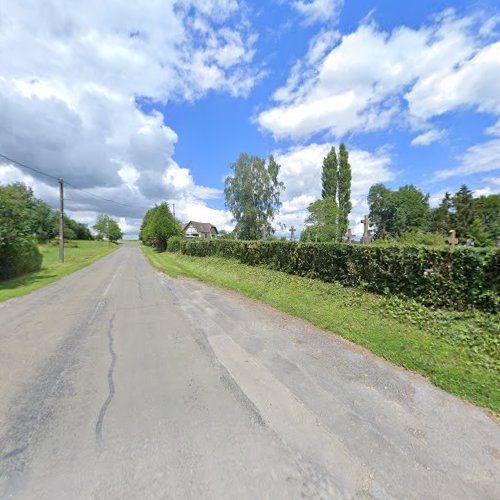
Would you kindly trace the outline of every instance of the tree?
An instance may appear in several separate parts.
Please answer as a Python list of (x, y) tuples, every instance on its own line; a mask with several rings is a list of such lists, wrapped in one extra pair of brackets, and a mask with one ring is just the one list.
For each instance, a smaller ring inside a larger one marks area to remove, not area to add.
[(486, 196), (481, 196), (474, 200), (476, 216), (481, 222), (487, 235), (488, 243), (493, 245), (500, 241), (500, 195), (496, 194)]
[(481, 247), (486, 246), (491, 244), (492, 242), (489, 237), (489, 235), (485, 227), (480, 219), (476, 217), (470, 226), (468, 230), (467, 237), (472, 239), (474, 241), (474, 245)]
[(351, 196), (351, 182), (352, 178), (351, 169), (348, 158), (348, 151), (344, 144), (341, 144), (339, 150), (339, 156), (338, 179), (337, 185), (338, 193), (338, 206), (339, 210), (338, 219), (338, 234), (340, 240), (346, 235), (349, 224), (349, 215), (352, 209)]
[(376, 184), (371, 186), (368, 194), (369, 214), (369, 219), (374, 226), (375, 226), (374, 237), (378, 239), (383, 239), (394, 232), (393, 226), (395, 217), (395, 208), (391, 198), (391, 190), (386, 187), (382, 184)]
[(0, 187), (0, 279), (7, 279), (31, 271), (41, 269), (42, 257), (37, 247), (33, 227), (33, 215), (34, 199), (31, 189), (20, 183)]
[(272, 232), (271, 223), (281, 205), (280, 200), (280, 195), (285, 186), (278, 178), (280, 166), (270, 154), (267, 164), (265, 159), (242, 153), (237, 161), (230, 166), (233, 174), (225, 179), (225, 205), (231, 212), (236, 223), (235, 232), (239, 239), (254, 240), (260, 239), (262, 232), (261, 227), (266, 226), (268, 232)]
[(470, 229), (476, 218), (474, 202), (472, 193), (464, 183), (460, 188), (458, 192), (452, 197), (453, 206), (455, 211), (454, 218), (456, 234), (458, 238), (463, 239), (470, 237)]
[(218, 233), (217, 237), (220, 239), (234, 239), (234, 237), (233, 232), (227, 231), (223, 229), (222, 229), (218, 231)]
[(92, 240), (93, 237), (90, 231), (86, 225), (78, 222), (68, 216), (64, 216), (63, 233), (65, 239), (70, 240)]
[(322, 177), (322, 198), (324, 199), (330, 196), (335, 202), (337, 199), (338, 168), (338, 161), (336, 152), (335, 147), (332, 147), (327, 155), (323, 160)]
[(370, 210), (369, 220), (375, 225), (375, 238), (396, 237), (403, 233), (411, 231), (428, 231), (429, 207), (429, 195), (425, 195), (413, 185), (409, 185), (401, 187), (397, 190), (393, 191), (380, 184), (375, 184), (370, 188), (368, 199)]
[(453, 229), (453, 215), (452, 210), (453, 204), (451, 194), (448, 192), (446, 192), (439, 206), (431, 212), (430, 219), (430, 227), (431, 231), (442, 234), (447, 235), (450, 230)]
[(339, 211), (334, 199), (331, 197), (326, 197), (328, 198), (318, 200), (309, 205), (308, 210), (309, 214), (305, 222), (306, 222), (307, 226), (304, 231), (305, 235), (309, 236), (311, 240), (316, 240), (316, 235), (319, 242), (326, 242), (338, 240), (339, 236), (337, 222)]
[(93, 228), (97, 233), (98, 240), (104, 238), (111, 242), (115, 242), (122, 238), (123, 234), (118, 223), (106, 214), (98, 214), (97, 221)]
[(172, 236), (178, 236), (182, 235), (182, 229), (180, 225), (174, 218), (167, 203), (165, 202), (152, 208), (146, 213), (141, 226), (140, 235), (140, 239), (146, 244), (154, 247), (159, 251), (164, 251), (167, 249), (168, 241)]
[(428, 223), (430, 210), (429, 203), (429, 195), (425, 194), (413, 185), (406, 185), (393, 192), (393, 197), (396, 210), (396, 215), (395, 226), (396, 234), (400, 234), (404, 232), (419, 230), (428, 231), (429, 227)]

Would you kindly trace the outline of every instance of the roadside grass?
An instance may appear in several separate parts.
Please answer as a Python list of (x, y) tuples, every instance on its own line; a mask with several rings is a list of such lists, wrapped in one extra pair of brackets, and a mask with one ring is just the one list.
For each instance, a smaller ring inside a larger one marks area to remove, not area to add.
[(110, 253), (120, 246), (108, 242), (98, 241), (72, 241), (65, 248), (65, 259), (63, 264), (58, 264), (58, 257), (59, 251), (58, 246), (48, 245), (40, 245), (39, 248), (43, 256), (42, 267), (39, 271), (32, 272), (9, 280), (0, 281), (0, 302), (15, 297), (25, 295), (39, 288), (93, 263), (102, 257)]
[(341, 285), (291, 275), (261, 267), (247, 266), (236, 261), (214, 257), (192, 257), (176, 253), (158, 253), (150, 247), (141, 247), (153, 266), (173, 277), (185, 276), (225, 287), (261, 301), (285, 312), (308, 321), (320, 328), (334, 332), (368, 349), (377, 355), (395, 364), (425, 376), (437, 386), (478, 405), (486, 407), (498, 414), (500, 409), (500, 327), (497, 315), (473, 312), (463, 313), (444, 311), (432, 311), (412, 301), (391, 297), (382, 297), (357, 289), (348, 288)]

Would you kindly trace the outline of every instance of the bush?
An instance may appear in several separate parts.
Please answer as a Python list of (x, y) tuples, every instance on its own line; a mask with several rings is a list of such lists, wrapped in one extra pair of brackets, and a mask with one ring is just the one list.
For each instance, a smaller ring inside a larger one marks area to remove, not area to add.
[(33, 216), (32, 201), (30, 191), (18, 184), (0, 186), (0, 279), (8, 279), (24, 273), (36, 270), (41, 267), (42, 257), (37, 248), (33, 234)]
[(219, 240), (191, 240), (180, 238), (170, 238), (168, 250), (201, 257), (214, 255), (226, 258), (233, 258), (250, 265), (264, 265), (276, 270), (331, 282), (338, 282), (348, 286), (360, 287), (374, 293), (402, 295), (413, 298), (427, 306), (451, 308), (464, 310), (472, 307), (496, 313), (499, 308), (499, 285), (500, 251), (495, 249), (484, 251), (472, 248), (437, 248), (398, 245), (381, 247), (332, 243), (302, 243), (279, 241), (267, 242)]
[(12, 245), (5, 245), (0, 247), (0, 280), (8, 279), (29, 272), (35, 271), (41, 269), (42, 260), (42, 256), (34, 242), (30, 240), (24, 240)]

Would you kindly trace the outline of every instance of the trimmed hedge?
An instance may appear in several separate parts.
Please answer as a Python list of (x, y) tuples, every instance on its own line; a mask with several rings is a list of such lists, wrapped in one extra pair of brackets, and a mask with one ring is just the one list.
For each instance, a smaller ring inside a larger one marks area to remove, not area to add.
[(351, 287), (359, 287), (378, 294), (398, 294), (413, 298), (430, 307), (441, 307), (463, 310), (471, 307), (491, 312), (498, 312), (500, 304), (499, 295), (500, 273), (500, 251), (496, 249), (482, 250), (466, 247), (436, 249), (418, 246), (390, 246), (382, 247), (351, 244), (274, 241), (268, 242), (213, 239), (207, 240), (192, 240), (178, 237), (169, 239), (168, 250), (194, 256), (216, 256), (235, 259), (248, 265), (263, 265), (276, 270), (331, 282), (338, 282)]

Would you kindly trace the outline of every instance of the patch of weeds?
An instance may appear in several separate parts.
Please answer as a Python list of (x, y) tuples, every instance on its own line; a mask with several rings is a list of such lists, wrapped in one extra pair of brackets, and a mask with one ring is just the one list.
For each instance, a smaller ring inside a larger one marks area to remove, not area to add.
[(459, 344), (467, 348), (466, 351), (470, 359), (486, 368), (500, 372), (500, 323), (498, 315), (471, 310), (467, 311), (432, 310), (410, 299), (387, 295), (380, 305), (380, 309), (386, 316), (417, 327), (441, 338), (451, 344)]

